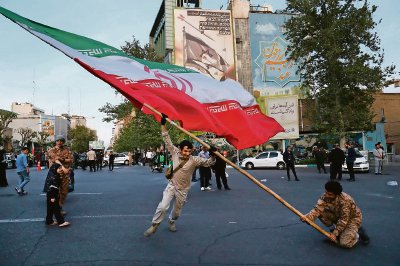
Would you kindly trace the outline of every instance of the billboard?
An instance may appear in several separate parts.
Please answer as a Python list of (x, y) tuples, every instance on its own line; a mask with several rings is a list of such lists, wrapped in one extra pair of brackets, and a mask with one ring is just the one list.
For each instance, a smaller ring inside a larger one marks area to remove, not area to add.
[(285, 131), (277, 134), (271, 139), (295, 139), (299, 138), (299, 127), (298, 96), (294, 95), (295, 96), (273, 97), (265, 97), (265, 102), (266, 114), (274, 119), (283, 127)]
[(284, 35), (285, 29), (282, 25), (292, 16), (285, 14), (270, 14), (250, 13), (249, 18), (250, 37), (251, 49), (252, 74), (253, 78), (253, 91), (257, 91), (260, 96), (280, 95), (291, 94), (294, 86), (300, 85), (300, 76), (296, 74), (297, 68), (296, 64), (287, 58), (285, 54), (288, 44)]
[(227, 78), (236, 79), (233, 42), (233, 37), (231, 23), (231, 16), (230, 11), (197, 10), (191, 9), (174, 9), (174, 56), (175, 64), (200, 72), (218, 80)]
[(55, 118), (54, 116), (42, 115), (41, 118), (41, 131), (46, 133), (49, 135), (49, 139), (53, 140), (55, 136)]

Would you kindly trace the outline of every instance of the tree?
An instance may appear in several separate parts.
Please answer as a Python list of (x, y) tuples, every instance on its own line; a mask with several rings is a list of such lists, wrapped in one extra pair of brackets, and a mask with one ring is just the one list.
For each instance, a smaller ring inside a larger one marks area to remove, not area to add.
[(371, 17), (378, 7), (370, 6), (367, 0), (362, 1), (350, 0), (343, 1), (333, 0), (312, 0), (308, 1), (296, 0), (287, 0), (287, 11), (294, 14), (285, 24), (287, 40), (291, 43), (288, 47), (287, 53), (290, 59), (297, 61), (303, 81), (302, 85), (308, 92), (308, 97), (315, 100), (315, 104), (309, 116), (316, 130), (327, 133), (338, 135), (343, 138), (346, 131), (361, 130), (367, 130), (372, 128), (371, 122), (374, 115), (370, 108), (374, 100), (374, 94), (380, 92), (388, 77), (394, 73), (395, 66), (383, 67), (384, 54), (380, 47), (380, 41), (374, 29), (377, 24)]
[(77, 126), (69, 130), (68, 135), (69, 141), (70, 139), (72, 144), (71, 146), (72, 150), (77, 152), (80, 153), (87, 151), (89, 146), (89, 141), (93, 141), (97, 138), (95, 132), (85, 126), (81, 125), (77, 125)]
[(152, 47), (148, 44), (144, 44), (143, 48), (138, 40), (136, 40), (135, 36), (132, 36), (133, 40), (130, 42), (126, 41), (124, 46), (121, 47), (121, 50), (125, 53), (134, 57), (137, 59), (142, 59), (155, 62), (163, 62), (163, 57), (162, 57), (156, 53), (153, 47)]
[(1, 109), (0, 110), (0, 146), (6, 138), (3, 136), (4, 132), (7, 128), (10, 123), (11, 123), (13, 119), (17, 118), (17, 114), (16, 113)]
[(50, 134), (44, 131), (38, 131), (40, 132), (36, 132), (36, 137), (37, 143), (41, 146), (42, 150), (45, 150), (44, 147), (48, 142), (47, 139), (50, 135)]
[[(161, 135), (161, 128), (159, 123), (155, 120), (153, 116), (145, 114), (137, 110), (135, 117), (125, 126), (115, 142), (113, 147), (115, 151), (125, 151), (132, 150), (136, 148), (146, 149), (152, 147), (159, 147), (163, 142)], [(176, 143), (183, 139), (183, 137), (178, 130), (168, 124), (166, 125), (169, 130), (169, 134), (172, 141)]]
[(131, 114), (133, 109), (133, 104), (126, 99), (125, 99), (123, 103), (117, 105), (113, 105), (109, 103), (108, 103), (100, 108), (99, 107), (99, 111), (105, 113), (106, 117), (102, 119), (105, 122), (110, 122), (123, 120)]
[(35, 132), (30, 128), (20, 128), (16, 131), (21, 135), (21, 138), (20, 145), (23, 147), (27, 145), (30, 142), (36, 137), (37, 133)]

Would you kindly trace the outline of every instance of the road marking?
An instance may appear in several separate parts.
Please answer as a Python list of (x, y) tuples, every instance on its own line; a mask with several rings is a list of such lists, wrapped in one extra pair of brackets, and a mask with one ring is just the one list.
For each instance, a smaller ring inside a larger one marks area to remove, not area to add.
[(394, 198), (393, 196), (389, 196), (377, 193), (367, 193), (367, 195), (372, 196), (380, 197), (389, 199), (393, 199)]
[[(148, 214), (133, 214), (131, 215), (106, 215), (78, 216), (67, 216), (68, 218), (75, 219), (84, 219), (103, 218), (117, 218), (136, 217), (152, 217), (152, 215)], [(0, 220), (0, 224), (3, 223), (19, 223), (38, 222), (43, 222), (46, 220), (43, 218), (30, 218), (26, 219), (4, 219)]]
[[(71, 192), (67, 194), (71, 195), (75, 194), (78, 195), (100, 195), (104, 193), (83, 193), (75, 192)], [(42, 193), (39, 195), (46, 195), (46, 193)]]

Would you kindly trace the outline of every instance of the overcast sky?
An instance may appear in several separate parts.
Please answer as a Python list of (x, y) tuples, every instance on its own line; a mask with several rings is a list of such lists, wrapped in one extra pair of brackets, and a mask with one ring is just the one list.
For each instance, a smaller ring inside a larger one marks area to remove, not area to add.
[[(72, 115), (82, 115), (88, 117), (88, 126), (97, 130), (99, 138), (108, 144), (113, 124), (101, 122), (105, 114), (98, 112), (99, 108), (107, 103), (117, 104), (121, 102), (122, 98), (116, 95), (112, 88), (86, 71), (73, 61), (57, 50), (38, 39), (4, 17), (0, 15), (0, 109), (10, 110), (12, 102), (30, 102), (42, 109), (48, 114), (57, 115), (68, 112)], [(1, 6), (29, 19), (57, 28), (88, 37), (119, 48), (127, 41), (131, 41), (133, 35), (143, 44), (148, 43), (148, 36), (160, 6), (161, 0), (142, 1), (136, 0), (82, 0), (78, 1), (44, 0), (37, 1), (25, 0), (0, 0)], [(377, 12), (376, 19), (382, 18), (382, 22), (377, 29), (382, 41), (381, 46), (385, 49), (386, 63), (400, 66), (400, 25), (399, 6), (397, 1), (391, 0), (379, 1), (371, 1), (380, 7)], [(227, 0), (202, 0), (203, 8), (218, 9), (222, 6), (226, 9)], [(265, 1), (259, 1), (251, 0), (252, 4), (270, 3), (274, 9), (281, 9), (285, 7), (283, 0)], [(387, 91), (400, 92), (399, 88), (395, 89), (392, 85)]]

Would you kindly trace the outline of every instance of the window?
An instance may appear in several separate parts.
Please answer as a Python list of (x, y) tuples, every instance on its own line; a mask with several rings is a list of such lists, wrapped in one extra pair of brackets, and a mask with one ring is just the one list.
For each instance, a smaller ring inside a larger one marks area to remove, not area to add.
[(270, 154), (269, 158), (273, 158), (278, 157), (278, 153), (276, 152), (270, 152)]
[(255, 158), (258, 159), (263, 159), (268, 158), (268, 153), (263, 153), (259, 155)]

